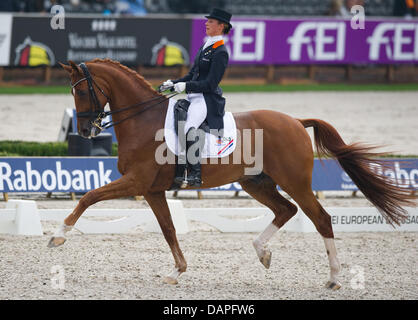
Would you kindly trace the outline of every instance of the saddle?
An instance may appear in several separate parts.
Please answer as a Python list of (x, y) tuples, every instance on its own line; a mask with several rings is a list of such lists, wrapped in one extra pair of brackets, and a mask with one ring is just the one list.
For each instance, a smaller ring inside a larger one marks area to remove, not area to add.
[[(201, 158), (219, 158), (228, 156), (235, 150), (237, 134), (235, 120), (231, 112), (226, 112), (223, 119), (224, 125), (224, 129), (220, 132), (214, 131), (217, 133), (213, 135), (208, 124), (205, 120), (198, 128), (205, 132), (205, 143), (201, 153)], [(164, 132), (164, 136), (167, 147), (171, 152), (177, 156), (181, 155), (181, 151), (186, 149), (182, 143), (182, 139), (178, 139), (178, 133), (182, 132), (178, 125), (180, 121), (187, 121), (187, 112), (190, 105), (190, 102), (184, 99), (176, 101), (174, 98), (170, 98), (165, 121)], [(169, 190), (177, 190), (181, 189), (180, 186), (173, 184)], [(176, 160), (176, 170), (179, 168)]]
[[(231, 112), (225, 112), (223, 119), (224, 127), (221, 137), (217, 135), (211, 134), (210, 128), (206, 121), (198, 127), (204, 131), (206, 136), (205, 141), (205, 145), (202, 152), (202, 158), (219, 158), (227, 156), (234, 151), (236, 138), (237, 136), (235, 119)], [(174, 111), (177, 100), (170, 98), (165, 120), (164, 131), (164, 137), (168, 148), (174, 155), (179, 155), (180, 148), (178, 140), (178, 130), (176, 133), (176, 122), (174, 118)], [(187, 117), (187, 114), (183, 115), (183, 117)]]

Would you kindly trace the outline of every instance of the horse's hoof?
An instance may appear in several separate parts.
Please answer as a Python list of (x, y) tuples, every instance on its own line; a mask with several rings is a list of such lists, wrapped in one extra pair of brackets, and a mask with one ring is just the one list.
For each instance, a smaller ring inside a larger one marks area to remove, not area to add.
[(178, 283), (177, 279), (176, 279), (172, 277), (168, 276), (164, 278), (163, 281), (168, 284), (173, 285), (179, 284)]
[(341, 284), (337, 281), (328, 281), (326, 284), (326, 288), (331, 290), (335, 291), (341, 288)]
[(60, 246), (65, 243), (66, 239), (67, 238), (61, 237), (52, 237), (49, 242), (48, 245), (49, 248), (52, 248)]
[(259, 258), (260, 261), (266, 269), (269, 269), (271, 262), (271, 258), (272, 254), (270, 250), (266, 250), (263, 256)]
[(253, 240), (253, 245), (259, 258), (259, 260), (263, 265), (266, 269), (269, 269), (271, 263), (271, 259), (272, 253), (267, 247), (268, 246), (261, 246), (257, 240), (255, 240), (254, 242)]

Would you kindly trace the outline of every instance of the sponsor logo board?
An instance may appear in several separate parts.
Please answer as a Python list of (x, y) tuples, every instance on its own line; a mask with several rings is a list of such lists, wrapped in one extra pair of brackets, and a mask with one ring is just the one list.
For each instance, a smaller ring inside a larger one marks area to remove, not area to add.
[[(12, 158), (0, 158), (0, 192), (86, 192), (112, 182), (120, 177), (117, 167), (117, 157), (111, 157), (52, 157)], [(330, 191), (359, 190), (335, 160), (319, 160), (315, 159), (314, 164), (312, 190)], [(373, 170), (379, 174), (383, 174), (391, 179), (394, 183), (403, 188), (418, 190), (418, 159), (395, 160), (389, 160), (384, 167), (377, 165), (373, 166)], [(237, 182), (210, 189), (224, 191), (241, 191), (242, 189), (238, 182)]]
[[(378, 19), (369, 18), (365, 20), (364, 28), (352, 28), (351, 20), (343, 19), (312, 18), (286, 19), (236, 18), (231, 22), (234, 26), (230, 33), (224, 37), (226, 46), (229, 52), (231, 64), (319, 64), (323, 63), (332, 64), (367, 63), (377, 64), (406, 63), (418, 63), (418, 21), (414, 20)], [(204, 24), (205, 19), (193, 19), (191, 51), (192, 59), (206, 39)]]

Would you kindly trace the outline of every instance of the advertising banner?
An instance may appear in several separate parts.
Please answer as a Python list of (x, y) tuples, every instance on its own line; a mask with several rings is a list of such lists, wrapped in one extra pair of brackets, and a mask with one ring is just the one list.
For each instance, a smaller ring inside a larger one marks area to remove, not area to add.
[(0, 13), (0, 66), (8, 66), (10, 63), (10, 46), (12, 34), (12, 21), (13, 17), (12, 14), (4, 13)]
[[(105, 17), (100, 15), (87, 17), (63, 16), (64, 22), (62, 28), (54, 28), (52, 21), (53, 16), (12, 16), (8, 14), (1, 14), (0, 22), (0, 61), (1, 65), (24, 66), (53, 65), (70, 60), (77, 62), (87, 61), (97, 58), (110, 58), (128, 66), (145, 65), (170, 66), (177, 65), (188, 65), (192, 60), (205, 40), (205, 19), (197, 18), (187, 18)], [(231, 21), (233, 28), (225, 38), (226, 46), (230, 54), (230, 64), (387, 64), (418, 63), (418, 19), (406, 20), (365, 17), (364, 28), (353, 25), (351, 20), (320, 17), (322, 18), (281, 18), (273, 19), (251, 18), (236, 18)], [(12, 32), (11, 40), (4, 36)]]
[[(358, 191), (357, 187), (335, 159), (324, 159), (321, 161), (315, 158), (312, 179), (312, 190), (319, 191)], [(372, 170), (378, 174), (388, 176), (393, 182), (395, 184), (403, 188), (413, 189), (418, 190), (418, 159), (398, 159), (396, 160), (389, 160), (385, 161), (385, 168), (378, 164), (372, 165)], [(242, 190), (240, 185), (238, 182), (211, 189), (213, 190), (234, 191), (238, 191)]]
[[(373, 64), (418, 63), (418, 20), (372, 19), (366, 16), (363, 30), (351, 24), (351, 20), (332, 18), (274, 19), (238, 18), (231, 21), (233, 28), (229, 34), (225, 36), (226, 46), (230, 54), (230, 64), (237, 64)], [(192, 27), (192, 42), (191, 46), (192, 60), (205, 40), (205, 19), (194, 19)]]
[(190, 20), (182, 19), (155, 19), (127, 17), (121, 18), (105, 17), (101, 16), (77, 17), (64, 17), (62, 28), (53, 26), (51, 17), (27, 17), (15, 16), (13, 20), (13, 34), (11, 46), (11, 59), (10, 64), (14, 66), (24, 66), (55, 65), (59, 62), (65, 63), (69, 60), (79, 63), (97, 58), (109, 58), (120, 62), (125, 65), (134, 66), (141, 64), (148, 65), (178, 65), (189, 64)]
[(77, 158), (65, 157), (32, 157), (30, 158), (0, 158), (0, 189), (4, 192), (84, 192), (101, 187), (119, 178), (120, 174), (117, 169), (116, 158), (92, 158), (81, 157)]
[[(117, 168), (117, 157), (31, 157), (25, 158), (0, 158), (0, 192), (85, 192), (100, 187), (117, 179), (121, 176)], [(329, 190), (336, 191), (349, 190), (354, 191), (359, 190), (335, 160), (326, 159), (321, 162), (316, 159), (314, 165), (312, 186), (313, 190), (325, 191)], [(375, 172), (389, 177), (400, 187), (411, 189), (418, 189), (418, 159), (388, 160), (387, 167), (384, 168), (377, 164), (372, 167)], [(242, 191), (240, 184), (236, 182), (215, 188), (210, 190), (237, 191)]]

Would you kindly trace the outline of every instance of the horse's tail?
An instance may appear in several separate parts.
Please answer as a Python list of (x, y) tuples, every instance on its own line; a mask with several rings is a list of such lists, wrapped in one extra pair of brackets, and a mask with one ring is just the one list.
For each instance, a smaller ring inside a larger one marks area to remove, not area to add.
[(306, 129), (308, 127), (313, 127), (314, 132), (315, 144), (318, 152), (318, 156), (322, 155), (331, 156), (337, 159), (341, 166), (369, 201), (373, 204), (393, 227), (393, 223), (399, 225), (407, 216), (407, 211), (401, 206), (415, 206), (414, 197), (409, 190), (397, 186), (385, 176), (372, 170), (372, 166), (378, 164), (385, 166), (382, 160), (372, 159), (372, 157), (382, 156), (384, 153), (373, 152), (374, 146), (367, 146), (357, 143), (346, 145), (343, 140), (335, 128), (326, 122), (318, 119), (298, 119)]

